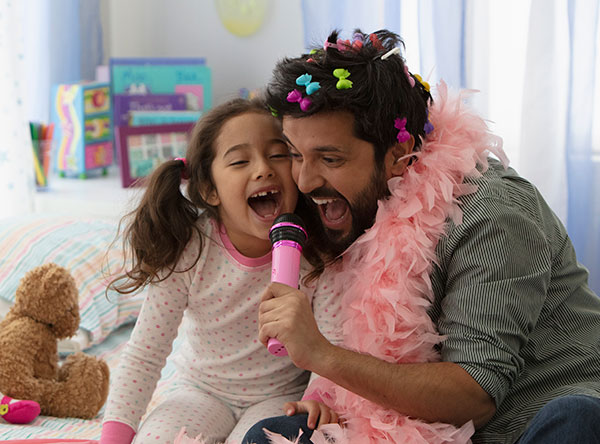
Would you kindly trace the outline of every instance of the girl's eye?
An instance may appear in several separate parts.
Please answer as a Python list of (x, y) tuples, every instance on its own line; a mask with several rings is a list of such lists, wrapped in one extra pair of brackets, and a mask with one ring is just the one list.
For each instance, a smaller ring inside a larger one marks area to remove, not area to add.
[(282, 153), (274, 154), (270, 156), (273, 159), (288, 159), (290, 158), (290, 154), (286, 152), (287, 153)]
[(242, 165), (248, 163), (248, 161), (244, 160), (238, 160), (240, 161), (236, 161), (229, 164), (231, 166), (237, 166)]
[(303, 157), (298, 153), (292, 152), (288, 155), (294, 160), (299, 160)]

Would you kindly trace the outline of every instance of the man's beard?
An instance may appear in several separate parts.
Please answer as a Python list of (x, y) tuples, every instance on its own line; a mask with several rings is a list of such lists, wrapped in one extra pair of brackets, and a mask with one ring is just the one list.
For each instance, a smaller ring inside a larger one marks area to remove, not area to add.
[[(315, 248), (323, 252), (332, 259), (340, 255), (362, 234), (373, 225), (378, 207), (378, 201), (382, 198), (389, 195), (385, 175), (381, 168), (376, 167), (369, 184), (352, 202), (347, 201), (343, 196), (336, 191), (326, 188), (315, 189), (309, 194), (305, 195), (314, 217), (309, 225), (319, 225), (314, 227), (322, 239), (315, 240)], [(348, 205), (352, 219), (352, 225), (349, 232), (345, 233), (340, 230), (331, 229), (323, 225), (319, 212), (310, 196), (321, 197), (330, 197), (344, 200)]]

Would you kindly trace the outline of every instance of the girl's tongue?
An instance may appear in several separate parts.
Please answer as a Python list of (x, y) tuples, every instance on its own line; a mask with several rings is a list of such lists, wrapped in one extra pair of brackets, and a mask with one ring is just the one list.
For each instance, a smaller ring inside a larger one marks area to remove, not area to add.
[(248, 202), (250, 206), (258, 216), (265, 218), (277, 215), (276, 214), (279, 206), (276, 198), (274, 194), (270, 194), (265, 196), (250, 198)]

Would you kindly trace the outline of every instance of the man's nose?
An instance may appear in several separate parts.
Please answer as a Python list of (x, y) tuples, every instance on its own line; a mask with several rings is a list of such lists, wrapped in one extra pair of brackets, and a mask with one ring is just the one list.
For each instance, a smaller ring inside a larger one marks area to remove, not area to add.
[(320, 187), (325, 183), (322, 177), (314, 167), (315, 166), (311, 167), (307, 162), (303, 162), (301, 166), (297, 167), (295, 177), (296, 181), (299, 191), (305, 194), (310, 192)]

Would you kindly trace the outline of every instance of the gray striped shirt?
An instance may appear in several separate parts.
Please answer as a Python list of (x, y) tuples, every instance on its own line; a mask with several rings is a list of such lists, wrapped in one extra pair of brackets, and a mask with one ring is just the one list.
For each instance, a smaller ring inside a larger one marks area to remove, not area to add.
[(498, 162), (491, 160), (489, 169), (482, 178), (470, 181), (479, 185), (477, 193), (461, 198), (464, 222), (457, 226), (450, 224), (448, 234), (439, 241), (437, 248), (438, 263), (431, 275), (435, 298), (430, 314), (438, 326), (440, 333), (448, 336), (440, 348), (443, 360), (457, 363), (469, 373), (496, 402), (497, 414), (473, 438), (473, 443), (515, 443), (538, 410), (551, 399), (570, 394), (586, 394), (600, 398), (600, 299), (587, 286), (588, 271), (577, 263), (573, 247), (564, 227), (535, 188), (511, 169), (505, 170)]

